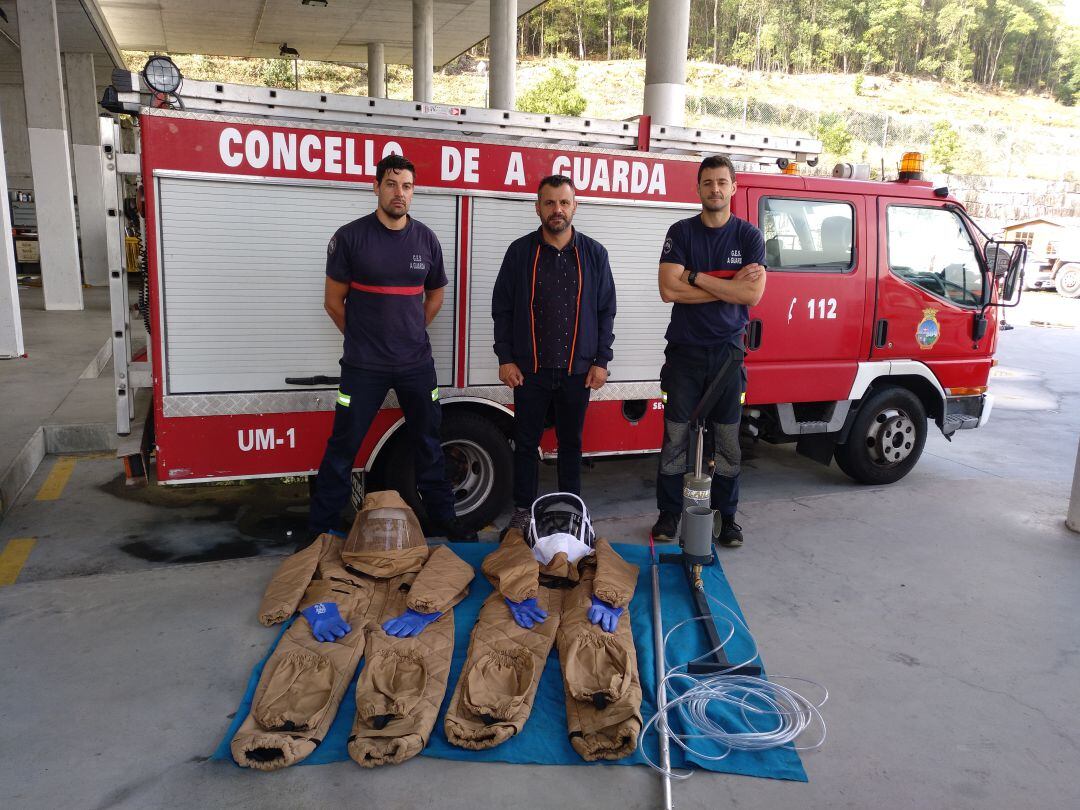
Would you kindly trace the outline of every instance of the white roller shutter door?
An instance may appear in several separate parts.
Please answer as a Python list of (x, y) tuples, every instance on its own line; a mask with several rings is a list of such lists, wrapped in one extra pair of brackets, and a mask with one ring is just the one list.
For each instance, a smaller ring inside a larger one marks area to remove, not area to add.
[[(671, 305), (660, 300), (657, 284), (658, 260), (667, 228), (677, 220), (696, 214), (700, 209), (617, 205), (581, 200), (573, 224), (607, 248), (615, 281), (618, 309), (614, 327), (614, 359), (609, 368), (611, 383), (656, 380), (663, 362), (664, 336), (670, 317)], [(498, 384), (498, 364), (492, 348), (494, 340), (490, 309), (492, 289), (506, 249), (512, 241), (540, 225), (534, 207), (530, 202), (475, 198), (472, 221), (470, 276), (471, 297), (469, 347), (469, 385)]]
[[(165, 177), (159, 183), (162, 273), (164, 290), (167, 388), (169, 394), (284, 390), (286, 376), (337, 375), (343, 340), (323, 310), (326, 244), (338, 227), (373, 210), (374, 195), (366, 189)], [(457, 203), (454, 195), (416, 193), (410, 214), (431, 227), (441, 241), (449, 284), (441, 312), (429, 329), (440, 385), (452, 384), (457, 234)]]

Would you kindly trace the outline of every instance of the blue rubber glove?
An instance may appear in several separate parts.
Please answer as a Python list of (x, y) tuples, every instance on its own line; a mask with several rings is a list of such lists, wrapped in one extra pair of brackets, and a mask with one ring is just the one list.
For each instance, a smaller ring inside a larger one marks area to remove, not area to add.
[(531, 629), (537, 624), (544, 622), (548, 616), (547, 612), (540, 608), (535, 597), (518, 602), (514, 602), (504, 597), (505, 602), (508, 606), (515, 621), (518, 625), (526, 629)]
[(312, 633), (315, 639), (321, 642), (334, 642), (351, 632), (351, 627), (341, 616), (336, 602), (315, 603), (301, 612), (311, 627)]
[(595, 625), (600, 625), (603, 630), (609, 633), (614, 633), (618, 624), (620, 618), (624, 611), (624, 608), (616, 608), (592, 595), (591, 598), (592, 605), (589, 610), (588, 615), (589, 620)]
[(405, 613), (387, 621), (382, 625), (382, 629), (389, 635), (401, 638), (411, 637), (419, 634), (432, 622), (438, 619), (442, 614), (441, 612), (421, 613), (408, 608)]

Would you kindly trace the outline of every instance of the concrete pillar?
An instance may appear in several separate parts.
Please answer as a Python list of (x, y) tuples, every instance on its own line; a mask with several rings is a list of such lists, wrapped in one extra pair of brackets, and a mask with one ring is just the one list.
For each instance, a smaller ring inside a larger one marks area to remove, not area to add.
[(93, 54), (64, 54), (64, 65), (78, 205), (80, 243), (84, 277), (87, 284), (101, 286), (108, 285), (108, 263), (106, 239), (107, 220), (103, 193), (99, 139), (97, 92), (94, 71)]
[(489, 107), (493, 109), (513, 110), (516, 96), (515, 87), (516, 54), (517, 38), (517, 0), (490, 0), (490, 34), (491, 40), (489, 74)]
[(386, 77), (384, 47), (383, 43), (367, 43), (368, 58), (367, 62), (368, 78), (368, 96), (374, 98), (386, 98)]
[(1070, 530), (1080, 533), (1080, 443), (1078, 443), (1078, 448), (1077, 457), (1072, 486), (1071, 498), (1066, 520), (1066, 525)]
[(685, 125), (685, 72), (688, 50), (690, 0), (650, 0), (647, 24), (646, 63), (646, 77), (644, 101), (644, 114), (651, 116), (654, 123), (681, 126)]
[(21, 59), (39, 240), (45, 309), (83, 309), (83, 301), (73, 199), (74, 195), (65, 104), (62, 81), (55, 0), (22, 1), (17, 4)]
[(16, 268), (10, 211), (8, 203), (8, 189), (6, 163), (3, 148), (3, 135), (0, 131), (0, 358), (18, 357), (24, 354), (24, 349), (20, 303), (18, 295)]
[(413, 12), (413, 101), (433, 102), (433, 39), (434, 25), (433, 0), (413, 0), (412, 6)]

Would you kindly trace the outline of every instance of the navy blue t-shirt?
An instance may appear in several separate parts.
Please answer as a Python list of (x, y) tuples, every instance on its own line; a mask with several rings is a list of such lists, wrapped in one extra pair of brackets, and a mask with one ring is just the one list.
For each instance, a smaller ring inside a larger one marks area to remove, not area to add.
[(327, 247), (326, 275), (335, 281), (351, 284), (347, 297), (343, 363), (367, 370), (412, 369), (431, 361), (431, 349), (425, 322), (423, 302), (424, 291), (438, 289), (447, 284), (440, 242), (431, 229), (410, 217), (404, 229), (397, 231), (386, 228), (373, 213), (340, 227)]
[[(699, 215), (676, 222), (669, 228), (659, 262), (682, 265), (689, 270), (729, 279), (742, 266), (753, 263), (764, 264), (765, 250), (763, 236), (758, 229), (745, 220), (732, 216), (724, 226), (717, 228), (706, 227)], [(731, 342), (742, 348), (744, 330), (748, 320), (748, 306), (720, 301), (698, 304), (674, 303), (669, 325), (665, 337), (669, 343), (714, 347)]]

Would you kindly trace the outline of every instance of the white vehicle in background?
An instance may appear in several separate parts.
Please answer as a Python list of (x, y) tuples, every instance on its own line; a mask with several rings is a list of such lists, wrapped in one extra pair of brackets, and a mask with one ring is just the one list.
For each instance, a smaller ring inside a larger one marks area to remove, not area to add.
[(1056, 289), (1059, 294), (1067, 298), (1080, 299), (1080, 233), (1073, 231), (1064, 238), (1050, 242), (1046, 256), (1029, 258), (1024, 269), (1024, 288), (1029, 289)]

